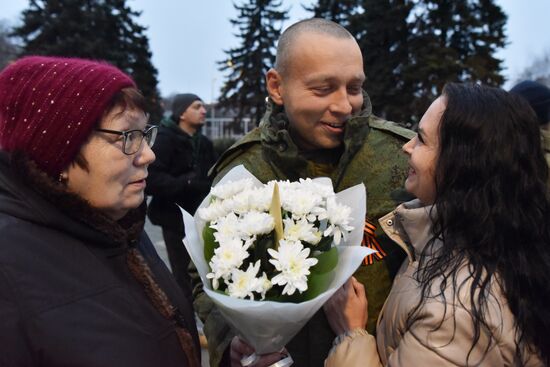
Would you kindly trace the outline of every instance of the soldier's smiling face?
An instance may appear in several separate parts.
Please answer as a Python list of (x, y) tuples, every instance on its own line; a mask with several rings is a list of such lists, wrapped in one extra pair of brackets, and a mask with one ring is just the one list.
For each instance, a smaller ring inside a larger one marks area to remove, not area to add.
[(298, 36), (292, 48), (292, 55), (289, 60), (287, 69), (283, 76), (274, 70), (268, 71), (267, 80), (271, 98), (276, 104), (283, 105), (290, 123), (289, 130), (294, 141), (302, 150), (326, 149), (335, 148), (342, 144), (346, 121), (361, 109), (363, 103), (362, 86), (365, 79), (361, 52), (354, 38), (343, 38), (310, 32), (306, 32)]

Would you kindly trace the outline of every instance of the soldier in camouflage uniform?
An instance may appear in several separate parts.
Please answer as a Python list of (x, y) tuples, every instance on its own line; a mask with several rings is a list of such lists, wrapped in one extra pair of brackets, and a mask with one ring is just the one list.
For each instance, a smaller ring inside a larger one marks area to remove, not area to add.
[[(408, 198), (400, 197), (408, 165), (401, 149), (402, 144), (414, 136), (414, 132), (372, 115), (369, 96), (361, 90), (364, 78), (361, 52), (355, 40), (345, 29), (334, 23), (323, 19), (311, 19), (294, 24), (284, 32), (278, 45), (276, 66), (266, 74), (269, 96), (268, 109), (259, 126), (226, 151), (212, 170), (216, 182), (235, 166), (242, 164), (261, 181), (278, 180), (326, 176), (331, 178), (336, 192), (363, 182), (367, 189), (367, 217), (373, 222), (394, 208), (396, 204)], [(204, 329), (208, 342), (211, 366), (239, 365), (239, 349), (244, 354), (241, 343), (232, 339), (236, 335), (199, 285), (195, 289), (195, 309), (205, 324)], [(382, 260), (360, 268), (355, 275), (365, 286), (369, 299), (369, 326), (373, 325), (391, 287), (393, 275), (404, 258), (404, 254), (377, 230), (378, 241), (387, 256)], [(328, 324), (324, 313), (321, 309), (286, 346), (297, 366), (322, 366), (335, 336)], [(273, 364), (273, 359), (264, 358), (254, 366)]]

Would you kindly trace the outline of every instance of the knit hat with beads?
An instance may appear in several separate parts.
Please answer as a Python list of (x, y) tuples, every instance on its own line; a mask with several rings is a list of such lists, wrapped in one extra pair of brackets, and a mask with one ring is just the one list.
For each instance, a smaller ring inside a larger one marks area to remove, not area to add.
[(135, 87), (133, 80), (115, 67), (106, 63), (82, 59), (34, 56), (20, 59), (7, 67), (0, 73), (0, 149), (9, 152), (21, 152), (31, 159), (44, 171), (53, 177), (57, 177), (61, 171), (73, 161), (94, 127), (100, 120), (114, 95), (124, 87)]

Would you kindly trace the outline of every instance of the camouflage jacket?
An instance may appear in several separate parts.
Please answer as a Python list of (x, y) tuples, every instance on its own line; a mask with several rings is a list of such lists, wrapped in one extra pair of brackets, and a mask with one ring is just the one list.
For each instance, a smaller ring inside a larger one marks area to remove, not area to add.
[[(401, 202), (411, 198), (402, 191), (407, 169), (406, 159), (400, 147), (415, 134), (411, 131), (372, 115), (370, 100), (365, 93), (364, 109), (347, 122), (344, 137), (344, 148), (330, 175), (336, 192), (361, 183), (365, 184), (367, 191), (367, 216), (373, 221), (395, 208)], [(224, 153), (210, 172), (216, 182), (235, 166), (242, 164), (262, 182), (277, 179), (295, 180), (319, 175), (313, 162), (304, 158), (289, 135), (287, 118), (281, 107), (270, 104), (259, 126), (237, 142)], [(404, 253), (390, 241), (379, 237), (379, 241), (388, 255), (384, 260), (368, 266), (361, 266), (355, 275), (365, 285), (368, 296), (369, 316), (369, 328), (374, 328), (378, 314), (391, 287), (392, 277), (404, 258)], [(322, 366), (335, 336), (328, 324), (324, 313), (321, 309), (293, 339), (287, 346), (297, 366)], [(211, 366), (226, 365), (222, 362), (223, 354), (235, 333), (228, 325), (210, 300), (203, 292), (200, 283), (195, 289), (195, 309), (205, 324), (204, 331), (208, 341)]]

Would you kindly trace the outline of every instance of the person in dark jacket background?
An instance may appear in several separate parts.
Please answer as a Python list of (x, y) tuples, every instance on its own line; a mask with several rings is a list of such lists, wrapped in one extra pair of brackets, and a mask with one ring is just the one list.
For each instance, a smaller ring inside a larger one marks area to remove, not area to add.
[(550, 88), (538, 82), (529, 80), (526, 80), (519, 83), (512, 88), (509, 92), (519, 95), (527, 101), (536, 114), (540, 125), (543, 148), (548, 166), (550, 167)]
[(207, 177), (208, 171), (216, 159), (212, 143), (208, 138), (201, 134), (200, 129), (205, 124), (206, 110), (202, 100), (194, 94), (186, 93), (176, 95), (172, 105), (172, 113), (169, 119), (163, 120), (159, 130), (158, 139), (153, 149), (157, 158), (150, 168), (150, 174), (147, 181), (147, 194), (154, 196), (149, 204), (148, 215), (153, 224), (161, 226), (172, 272), (183, 289), (189, 289), (186, 284), (190, 282), (187, 268), (190, 262), (190, 258), (182, 242), (185, 234), (181, 213), (177, 205), (193, 214), (210, 189), (211, 182)]
[(0, 72), (0, 366), (200, 366), (198, 339), (192, 306), (156, 253), (143, 228), (145, 216), (144, 193), (149, 164), (156, 158), (151, 149), (158, 127), (148, 125), (144, 99), (129, 76), (109, 64), (84, 59), (31, 56), (15, 62)]

